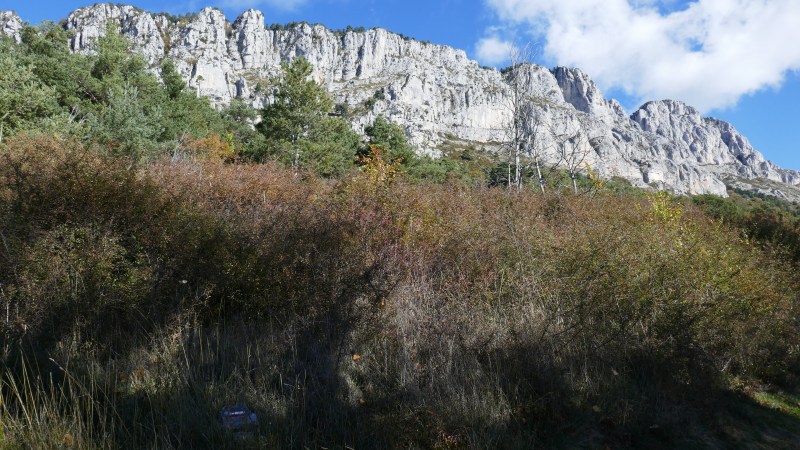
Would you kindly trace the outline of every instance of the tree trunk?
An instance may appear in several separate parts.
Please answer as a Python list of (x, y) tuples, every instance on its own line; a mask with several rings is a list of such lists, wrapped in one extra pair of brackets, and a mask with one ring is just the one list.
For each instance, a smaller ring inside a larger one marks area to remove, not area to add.
[(537, 157), (535, 164), (536, 166), (538, 179), (540, 187), (542, 194), (546, 193), (545, 192), (545, 187), (544, 180), (542, 176), (540, 164), (540, 163)]
[(5, 120), (9, 117), (10, 113), (10, 111), (4, 114), (2, 118), (0, 118), (0, 143), (2, 143), (4, 135), (4, 128)]
[(520, 158), (520, 150), (518, 146), (515, 155), (515, 184), (518, 192), (521, 188), (521, 181)]
[(511, 149), (509, 152), (508, 162), (507, 175), (507, 188), (510, 190), (512, 182), (511, 169)]

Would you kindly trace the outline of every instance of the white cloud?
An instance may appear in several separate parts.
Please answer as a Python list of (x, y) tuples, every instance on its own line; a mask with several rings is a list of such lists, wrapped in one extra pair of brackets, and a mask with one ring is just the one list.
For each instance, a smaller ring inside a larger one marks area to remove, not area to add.
[(734, 105), (741, 96), (769, 86), (779, 86), (788, 70), (800, 70), (800, 0), (696, 0), (683, 7), (670, 0), (485, 0), (504, 22), (527, 27), (533, 35), (543, 39), (546, 56), (558, 64), (578, 67), (589, 73), (604, 89), (619, 88), (640, 99), (672, 98), (685, 101), (704, 111)]
[(510, 59), (510, 57), (515, 50), (513, 43), (494, 36), (491, 36), (480, 39), (476, 45), (476, 53), (478, 60), (485, 64), (494, 65), (502, 64)]
[(267, 6), (278, 9), (285, 10), (293, 10), (307, 2), (305, 0), (221, 0), (219, 4), (223, 7), (241, 9), (253, 8)]

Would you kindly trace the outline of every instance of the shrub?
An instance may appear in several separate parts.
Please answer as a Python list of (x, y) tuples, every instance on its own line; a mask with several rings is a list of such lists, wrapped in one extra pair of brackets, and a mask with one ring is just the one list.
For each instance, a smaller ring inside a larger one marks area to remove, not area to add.
[[(648, 445), (654, 425), (679, 446), (685, 430), (697, 425), (695, 412), (714, 407), (732, 378), (797, 385), (800, 341), (796, 316), (797, 286), (791, 267), (693, 207), (668, 196), (599, 192), (593, 197), (558, 193), (543, 195), (481, 186), (413, 184), (400, 175), (401, 164), (385, 160), (377, 146), (360, 170), (336, 181), (268, 164), (226, 164), (210, 160), (159, 160), (139, 169), (117, 159), (98, 156), (74, 142), (22, 135), (8, 142), (0, 153), (0, 297), (11, 315), (4, 325), (5, 384), (16, 396), (4, 398), (0, 418), (12, 444), (53, 440), (43, 429), (34, 441), (18, 430), (33, 430), (24, 417), (36, 417), (88, 446), (171, 447), (234, 446), (216, 424), (217, 410), (227, 401), (247, 401), (263, 420), (253, 446), (470, 447)], [(87, 399), (77, 415), (59, 410), (53, 400), (11, 389), (39, 376), (53, 384), (29, 390)], [(90, 411), (102, 411), (114, 420), (100, 423)]]

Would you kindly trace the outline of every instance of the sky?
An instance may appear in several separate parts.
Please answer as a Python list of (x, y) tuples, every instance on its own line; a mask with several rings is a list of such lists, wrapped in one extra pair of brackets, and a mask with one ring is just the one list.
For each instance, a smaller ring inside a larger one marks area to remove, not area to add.
[[(198, 11), (205, 6), (219, 7), (231, 21), (248, 8), (263, 10), (267, 24), (306, 21), (338, 29), (348, 26), (381, 27), (421, 40), (460, 48), (484, 65), (502, 67), (508, 64), (508, 55), (516, 48), (531, 47), (531, 62), (550, 67), (561, 65), (580, 68), (596, 81), (606, 97), (618, 99), (629, 113), (646, 101), (668, 98), (684, 101), (707, 115), (729, 121), (764, 155), (785, 168), (800, 169), (800, 27), (800, 0), (363, 0), (180, 0), (176, 1), (128, 0), (129, 4), (154, 12), (164, 11), (175, 14)], [(59, 21), (75, 9), (94, 2), (90, 0), (0, 0), (0, 10), (13, 10), (33, 25), (45, 20)]]

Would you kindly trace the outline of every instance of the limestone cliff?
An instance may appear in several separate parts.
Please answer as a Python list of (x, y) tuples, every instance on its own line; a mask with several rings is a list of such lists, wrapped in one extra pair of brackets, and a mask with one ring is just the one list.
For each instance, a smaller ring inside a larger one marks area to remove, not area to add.
[[(218, 9), (206, 8), (195, 15), (177, 19), (127, 6), (100, 4), (76, 10), (66, 18), (63, 25), (74, 33), (70, 45), (75, 52), (90, 52), (97, 37), (103, 34), (112, 21), (154, 68), (165, 58), (172, 58), (191, 88), (220, 105), (240, 97), (257, 106), (268, 103), (269, 78), (279, 70), (280, 63), (302, 55), (315, 66), (315, 78), (327, 87), (337, 101), (349, 105), (355, 114), (353, 126), (358, 130), (381, 114), (404, 128), (412, 143), (423, 152), (436, 154), (443, 141), (456, 139), (486, 149), (496, 149), (511, 118), (509, 76), (523, 77), (525, 95), (533, 99), (542, 122), (539, 150), (550, 163), (558, 162), (557, 141), (569, 130), (581, 130), (582, 139), (575, 149), (585, 160), (583, 165), (605, 177), (620, 176), (639, 186), (651, 186), (688, 194), (710, 193), (726, 195), (725, 179), (748, 180), (762, 178), (791, 185), (800, 183), (799, 172), (783, 170), (763, 158), (729, 123), (703, 117), (694, 109), (682, 103), (668, 100), (647, 103), (628, 117), (617, 101), (605, 99), (593, 81), (580, 70), (560, 67), (552, 70), (529, 64), (502, 72), (481, 67), (461, 50), (421, 42), (381, 29), (339, 32), (317, 25), (300, 24), (280, 29), (266, 29), (262, 12), (248, 9), (231, 24)], [(2, 32), (18, 39), (20, 19), (11, 13), (0, 13)]]
[(0, 35), (5, 35), (11, 37), (17, 42), (21, 42), (21, 30), (23, 25), (20, 17), (16, 13), (9, 11), (0, 11)]

